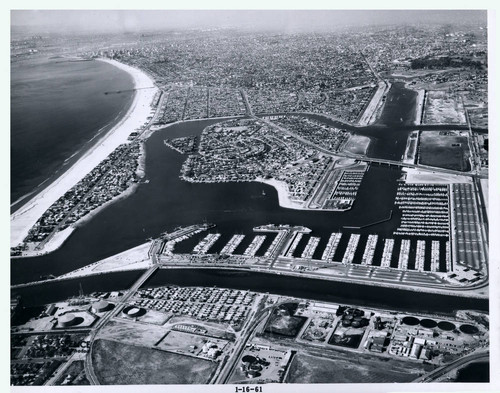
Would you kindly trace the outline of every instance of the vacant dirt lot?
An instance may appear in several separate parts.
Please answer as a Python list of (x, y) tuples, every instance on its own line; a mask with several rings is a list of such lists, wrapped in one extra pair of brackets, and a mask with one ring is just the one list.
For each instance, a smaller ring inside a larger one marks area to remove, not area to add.
[(450, 135), (444, 135), (443, 132), (433, 131), (426, 131), (421, 133), (419, 144), (419, 163), (432, 166), (462, 171), (470, 171), (468, 138), (455, 132), (448, 132)]
[(158, 342), (166, 333), (169, 330), (161, 326), (136, 323), (132, 321), (122, 320), (114, 320), (106, 325), (106, 327), (99, 332), (98, 338), (107, 339), (138, 345), (147, 346), (152, 346)]
[(204, 384), (208, 382), (211, 375), (217, 367), (217, 363), (198, 359), (192, 357), (170, 353), (143, 347), (105, 340), (97, 340), (94, 345), (92, 359), (96, 375), (101, 384), (109, 385), (148, 384)]
[(459, 97), (456, 95), (447, 91), (428, 91), (426, 100), (423, 123), (426, 124), (465, 124), (466, 122), (465, 114), (463, 106)]
[(410, 382), (419, 376), (419, 371), (422, 370), (422, 365), (403, 362), (391, 361), (386, 362), (375, 359), (375, 361), (367, 361), (361, 358), (358, 363), (357, 355), (352, 355), (351, 362), (341, 358), (324, 358), (298, 353), (293, 359), (286, 382), (289, 383), (380, 383), (403, 382)]

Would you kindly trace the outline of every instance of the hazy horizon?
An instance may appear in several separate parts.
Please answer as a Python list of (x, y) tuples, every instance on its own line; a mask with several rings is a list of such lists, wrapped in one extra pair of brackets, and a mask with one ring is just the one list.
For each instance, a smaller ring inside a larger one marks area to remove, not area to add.
[(340, 27), (369, 25), (426, 24), (448, 23), (452, 24), (475, 23), (487, 23), (487, 10), (247, 10), (189, 10), (183, 11), (173, 10), (25, 10), (11, 10), (11, 28), (45, 29), (49, 31), (72, 32), (128, 32), (190, 28), (238, 28), (295, 31), (333, 30)]

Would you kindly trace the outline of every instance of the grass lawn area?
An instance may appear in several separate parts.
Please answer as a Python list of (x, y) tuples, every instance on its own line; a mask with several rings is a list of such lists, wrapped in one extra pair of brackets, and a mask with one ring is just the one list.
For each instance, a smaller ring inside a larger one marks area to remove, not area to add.
[(356, 355), (352, 355), (352, 361), (348, 361), (340, 358), (324, 358), (298, 353), (293, 359), (285, 382), (290, 383), (377, 383), (410, 382), (419, 376), (419, 371), (423, 369), (421, 364), (413, 364), (406, 362), (399, 362), (399, 365), (393, 361), (383, 362), (376, 359), (370, 362), (363, 360), (357, 361)]
[(470, 164), (468, 158), (470, 155), (468, 144), (468, 138), (463, 136), (445, 135), (441, 135), (437, 132), (429, 131), (421, 132), (419, 148), (419, 162), (424, 165), (434, 166), (453, 170), (466, 171), (470, 170)]
[(197, 359), (192, 357), (165, 352), (158, 350), (101, 339), (95, 342), (92, 357), (95, 373), (100, 383), (105, 385), (152, 384), (206, 384), (217, 367), (217, 363), (206, 360)]

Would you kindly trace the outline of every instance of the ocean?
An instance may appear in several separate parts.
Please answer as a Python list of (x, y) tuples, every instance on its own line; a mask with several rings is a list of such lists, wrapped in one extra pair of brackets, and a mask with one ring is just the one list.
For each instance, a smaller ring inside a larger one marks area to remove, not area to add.
[(120, 94), (103, 94), (108, 91), (133, 89), (133, 80), (127, 73), (107, 63), (96, 61), (77, 61), (60, 57), (34, 57), (27, 60), (11, 63), (11, 212), (15, 211), (31, 196), (42, 189), (69, 167), (82, 153), (96, 142), (102, 134), (109, 130), (129, 108), (133, 99), (133, 91), (127, 91)]

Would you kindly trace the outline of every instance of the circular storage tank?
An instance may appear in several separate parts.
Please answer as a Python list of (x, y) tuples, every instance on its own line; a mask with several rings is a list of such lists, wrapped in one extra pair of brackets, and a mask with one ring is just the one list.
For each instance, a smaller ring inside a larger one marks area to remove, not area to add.
[(65, 314), (58, 318), (58, 325), (61, 327), (66, 327), (73, 326), (76, 324), (77, 320), (74, 314), (68, 313), (69, 314)]
[(346, 327), (351, 326), (351, 321), (349, 320), (343, 320), (342, 322), (342, 326)]
[(110, 308), (111, 310), (111, 304), (103, 300), (102, 300), (92, 304), (92, 310), (95, 312), (104, 312), (109, 310)]
[(451, 331), (455, 329), (456, 327), (453, 323), (445, 321), (442, 321), (437, 324), (438, 328), (444, 331)]
[(402, 319), (402, 321), (403, 323), (410, 326), (414, 326), (418, 325), (420, 321), (418, 318), (410, 316), (407, 316)]
[(131, 317), (138, 317), (143, 315), (147, 312), (143, 309), (138, 307), (131, 306), (127, 306), (123, 311), (124, 314)]
[(255, 363), (249, 366), (249, 368), (250, 370), (255, 371), (262, 371), (262, 366), (260, 364), (256, 363)]
[(479, 329), (475, 326), (466, 324), (460, 326), (459, 330), (464, 333), (471, 335), (478, 333)]
[(420, 325), (425, 328), (431, 329), (434, 328), (438, 325), (436, 321), (431, 319), (423, 319), (420, 321)]
[(243, 355), (242, 362), (247, 363), (255, 363), (257, 360), (254, 356), (250, 355), (245, 355), (244, 357)]
[(257, 377), (261, 375), (260, 372), (259, 372), (255, 370), (251, 370), (247, 371), (247, 377), (249, 378), (253, 378)]

